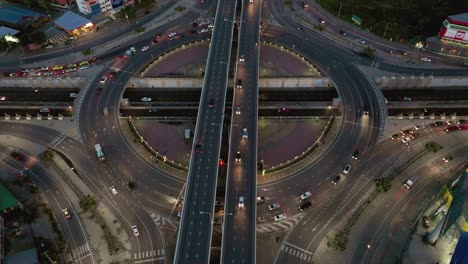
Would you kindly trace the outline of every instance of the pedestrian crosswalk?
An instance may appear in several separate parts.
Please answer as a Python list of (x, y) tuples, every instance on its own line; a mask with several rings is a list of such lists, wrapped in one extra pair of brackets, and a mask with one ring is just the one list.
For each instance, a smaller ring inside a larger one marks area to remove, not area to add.
[(158, 249), (156, 250), (151, 250), (134, 253), (133, 254), (132, 256), (134, 260), (138, 260), (150, 258), (157, 258), (164, 257), (164, 249)]
[(265, 224), (257, 224), (257, 228), (256, 229), (257, 233), (267, 233), (279, 231), (284, 231), (292, 229), (302, 218), (304, 214), (300, 214), (291, 218), (288, 218), (285, 220), (277, 222)]
[(76, 247), (75, 253), (78, 253), (78, 255), (81, 255), (89, 253), (90, 249), (90, 248), (88, 243), (87, 243), (83, 245), (82, 245), (77, 248)]
[(284, 252), (289, 255), (296, 257), (307, 263), (311, 263), (313, 256), (314, 255), (310, 252), (306, 250), (300, 248), (291, 244), (285, 242), (285, 243), (282, 244), (280, 248), (280, 251)]
[(62, 33), (53, 37), (48, 40), (51, 42), (55, 42), (55, 43), (59, 42), (64, 41), (67, 39), (68, 39), (68, 34), (65, 32)]
[(66, 134), (62, 132), (63, 133), (61, 133), (53, 139), (51, 141), (48, 145), (48, 147), (53, 149), (54, 148), (59, 144), (66, 138)]

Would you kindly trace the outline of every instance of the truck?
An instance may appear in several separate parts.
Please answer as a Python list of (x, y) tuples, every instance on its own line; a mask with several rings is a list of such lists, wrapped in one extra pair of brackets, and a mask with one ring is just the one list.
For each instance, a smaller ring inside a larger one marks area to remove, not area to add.
[(106, 159), (104, 154), (102, 150), (102, 148), (100, 144), (96, 144), (95, 147), (95, 149), (97, 153), (97, 157), (102, 161), (104, 161)]
[(409, 190), (414, 184), (417, 179), (417, 176), (413, 176), (411, 177), (407, 180), (406, 181), (403, 185), (405, 188)]

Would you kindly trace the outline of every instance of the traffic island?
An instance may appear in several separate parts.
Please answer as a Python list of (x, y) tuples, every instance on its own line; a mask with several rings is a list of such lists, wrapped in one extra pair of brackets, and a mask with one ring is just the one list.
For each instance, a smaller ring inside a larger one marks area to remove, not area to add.
[(323, 153), (334, 140), (337, 135), (339, 124), (341, 120), (341, 117), (330, 117), (318, 138), (304, 151), (300, 154), (278, 165), (269, 168), (265, 168), (260, 159), (259, 161), (258, 168), (259, 170), (257, 180), (258, 184), (262, 184), (280, 179), (286, 177), (299, 170), (311, 164), (318, 157)]

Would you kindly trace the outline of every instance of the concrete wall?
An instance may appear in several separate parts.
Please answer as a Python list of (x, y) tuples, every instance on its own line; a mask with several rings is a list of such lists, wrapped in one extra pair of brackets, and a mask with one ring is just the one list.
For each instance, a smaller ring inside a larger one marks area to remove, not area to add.
[[(201, 78), (166, 77), (158, 78), (145, 78), (133, 77), (127, 84), (127, 88), (176, 88), (201, 88), (204, 80)], [(293, 78), (287, 77), (289, 78), (260, 78), (259, 83), (259, 87), (264, 88), (291, 88), (298, 87), (296, 88), (305, 87), (333, 87), (334, 85), (332, 81), (328, 78), (322, 77), (317, 78), (311, 77), (303, 77)], [(228, 83), (229, 87), (233, 87), (233, 83), (231, 79)]]
[(403, 76), (399, 77), (376, 77), (375, 81), (380, 88), (412, 88), (447, 87), (468, 86), (468, 78), (458, 77), (443, 77), (439, 78), (430, 76)]
[(0, 87), (7, 87), (30, 88), (80, 88), (86, 80), (78, 78), (59, 78), (51, 77), (49, 78), (45, 77), (39, 78), (35, 77), (29, 78), (15, 78), (12, 77), (8, 78), (0, 78)]

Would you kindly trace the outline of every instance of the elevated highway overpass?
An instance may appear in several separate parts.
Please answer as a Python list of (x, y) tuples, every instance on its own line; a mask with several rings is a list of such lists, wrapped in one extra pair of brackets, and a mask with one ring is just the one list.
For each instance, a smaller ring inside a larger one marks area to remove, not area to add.
[[(417, 76), (412, 75), (408, 76), (380, 76), (374, 77), (374, 81), (381, 89), (408, 88), (450, 87), (464, 87), (468, 86), (468, 77), (464, 76), (456, 77), (447, 77)], [(80, 88), (86, 83), (87, 79), (78, 77), (74, 78), (63, 77), (59, 78), (52, 77), (48, 78), (33, 77), (29, 78), (20, 78), (4, 77), (0, 79), (0, 87), (46, 88)], [(163, 77), (133, 77), (126, 83), (126, 88), (201, 88), (204, 79), (199, 77), (169, 76)], [(258, 82), (261, 89), (299, 88), (330, 87), (336, 87), (331, 79), (327, 77), (263, 77)], [(234, 87), (233, 79), (228, 79), (228, 87)]]

